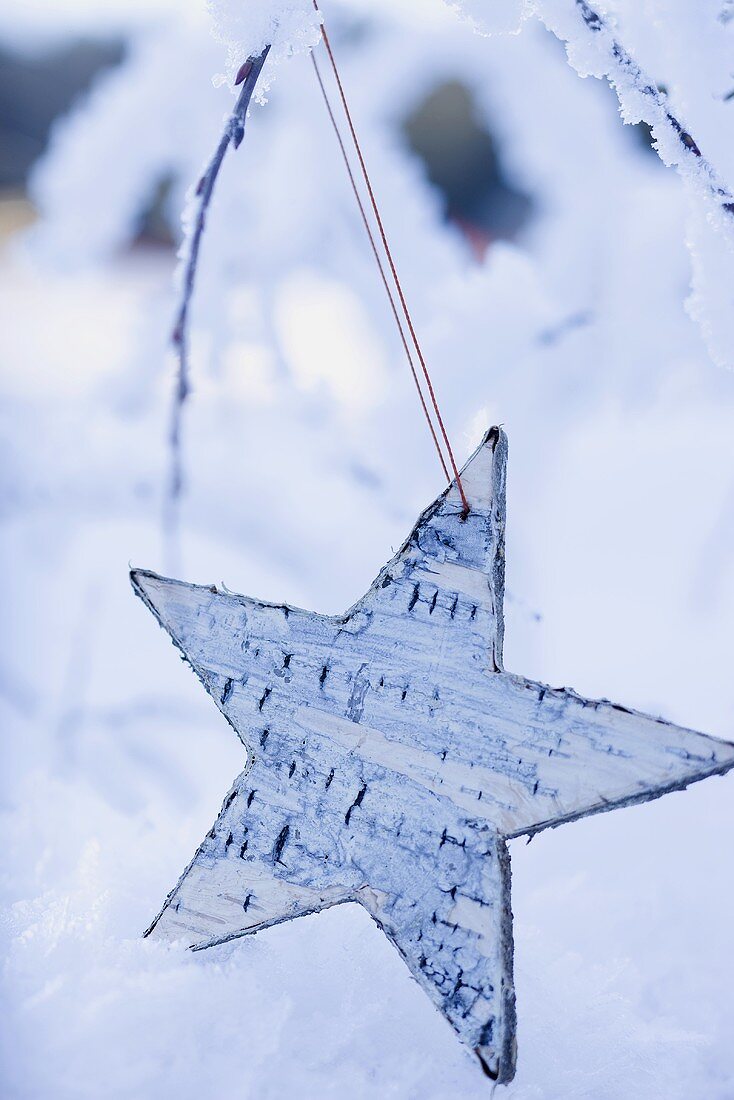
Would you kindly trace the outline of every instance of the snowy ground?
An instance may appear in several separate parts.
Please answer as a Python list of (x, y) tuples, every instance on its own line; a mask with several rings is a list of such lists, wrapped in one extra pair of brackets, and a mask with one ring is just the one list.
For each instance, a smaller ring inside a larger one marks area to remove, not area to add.
[[(188, 488), (176, 561), (160, 535), (168, 386), (163, 344), (172, 306), (169, 256), (140, 250), (99, 267), (53, 273), (10, 240), (0, 258), (2, 462), (0, 547), (5, 627), (0, 648), (4, 939), (1, 1094), (11, 1100), (383, 1097), (443, 1099), (489, 1096), (488, 1084), (363, 910), (348, 905), (206, 953), (189, 955), (141, 940), (142, 931), (210, 825), (243, 756), (236, 739), (128, 586), (129, 563), (329, 612), (345, 608), (360, 594), (442, 484), (395, 348), (374, 326), (340, 272), (319, 273), (296, 256), (275, 310), (279, 357), (269, 356), (266, 336), (233, 342), (213, 369), (200, 369), (186, 421)], [(462, 458), (485, 425), (502, 420), (509, 435), (507, 668), (612, 699), (732, 740), (731, 625), (734, 620), (734, 375), (711, 363), (701, 333), (683, 308), (690, 277), (684, 190), (620, 125), (600, 85), (583, 85), (578, 112), (607, 125), (598, 142), (619, 142), (594, 179), (613, 200), (593, 235), (581, 192), (567, 200), (582, 226), (571, 239), (560, 198), (516, 246), (496, 246), (478, 268), (453, 232), (440, 229), (427, 190), (410, 165), (387, 179), (396, 188), (424, 188), (409, 221), (419, 264), (446, 255), (453, 266), (440, 290), (418, 289), (418, 312)], [(724, 777), (650, 804), (580, 822), (512, 846), (520, 1057), (517, 1081), (495, 1094), (520, 1099), (730, 1100), (734, 1096), (731, 838), (734, 834), (734, 780)], [(317, 341), (319, 309), (341, 317), (327, 349)], [(234, 304), (245, 318), (255, 309), (252, 277)], [(552, 50), (562, 87), (579, 80)], [(587, 292), (597, 308), (574, 325)]]

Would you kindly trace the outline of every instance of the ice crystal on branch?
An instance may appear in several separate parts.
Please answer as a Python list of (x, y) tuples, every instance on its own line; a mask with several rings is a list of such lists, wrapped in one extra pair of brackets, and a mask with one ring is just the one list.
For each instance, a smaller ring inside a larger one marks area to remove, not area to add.
[(242, 63), (249, 57), (259, 55), (266, 46), (271, 46), (271, 63), (313, 48), (319, 40), (321, 20), (311, 0), (208, 0), (207, 6), (212, 18), (215, 37), (226, 45), (228, 57), (228, 78), (233, 79)]

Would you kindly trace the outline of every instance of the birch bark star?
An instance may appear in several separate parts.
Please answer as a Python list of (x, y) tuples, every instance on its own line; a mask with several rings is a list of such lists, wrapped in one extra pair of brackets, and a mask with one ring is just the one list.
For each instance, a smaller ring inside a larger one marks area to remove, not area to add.
[(202, 949), (342, 902), (361, 902), (395, 945), (416, 979), (494, 1081), (512, 1080), (516, 1058), (509, 840), (602, 811), (653, 799), (734, 767), (734, 745), (604, 701), (590, 701), (567, 689), (553, 689), (503, 670), (503, 626), (506, 435), (494, 427), (461, 472), (471, 511), (466, 517), (455, 481), (422, 514), (409, 538), (358, 602), (342, 616), (330, 617), (165, 578), (137, 569), (131, 573), (134, 588), (172, 638), (247, 749), (247, 764), (224, 801), (221, 813), (148, 932)]

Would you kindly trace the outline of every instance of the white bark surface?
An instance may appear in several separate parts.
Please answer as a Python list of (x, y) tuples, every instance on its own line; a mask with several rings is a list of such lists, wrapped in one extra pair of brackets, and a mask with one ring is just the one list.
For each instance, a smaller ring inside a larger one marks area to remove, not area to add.
[(225, 801), (218, 819), (149, 931), (200, 948), (347, 900), (362, 903), (395, 944), (414, 976), (494, 1080), (509, 1081), (515, 1068), (515, 1013), (509, 859), (505, 840), (592, 813), (650, 799), (734, 766), (734, 745), (601, 701), (592, 701), (509, 674), (502, 668), (506, 436), (492, 428), (461, 474), (472, 512), (465, 520), (454, 484), (424, 512), (408, 540), (361, 599), (343, 616), (329, 617), (133, 571), (132, 584), (187, 659), (247, 748), (247, 764)]

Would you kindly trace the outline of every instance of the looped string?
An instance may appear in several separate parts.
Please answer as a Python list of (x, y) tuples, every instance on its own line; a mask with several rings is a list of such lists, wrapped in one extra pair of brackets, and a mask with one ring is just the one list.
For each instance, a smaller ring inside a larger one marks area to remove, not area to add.
[[(322, 36), (360, 167), (361, 172), (406, 323), (422, 372), (436, 419), (448, 456), (449, 462), (462, 502), (463, 516), (468, 516), (470, 509), (428, 369), (419, 343), (394, 261), (372, 186), (327, 31), (322, 16)], [(410, 352), (394, 298), (390, 288), (354, 177), (343, 140), (313, 53), (313, 65), (325, 104), (341, 150), (355, 197), (370, 241), (401, 338), (430, 431), (447, 480), (451, 480), (447, 465)], [(317, 0), (312, 0), (314, 8), (321, 15)]]
[(344, 143), (325, 88), (315, 56), (311, 52), (311, 58), (317, 79), (342, 155), (351, 186), (372, 250), (391, 308), (416, 388), (438, 455), (446, 480), (451, 481), (450, 476), (423, 393), (397, 308), (367, 215), (357, 186)]

